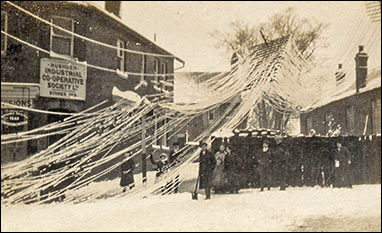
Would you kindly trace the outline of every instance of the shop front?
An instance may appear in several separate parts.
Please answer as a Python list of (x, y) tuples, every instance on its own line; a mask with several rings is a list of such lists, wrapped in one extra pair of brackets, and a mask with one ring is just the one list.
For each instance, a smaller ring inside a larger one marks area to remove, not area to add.
[[(31, 122), (31, 118), (29, 112), (17, 107), (30, 108), (34, 108), (36, 101), (36, 99), (39, 95), (40, 89), (40, 85), (35, 83), (9, 83), (1, 82), (1, 100), (2, 104), (1, 111), (1, 135), (23, 132), (28, 130)], [(20, 140), (13, 143), (5, 144), (1, 144), (1, 164), (12, 161), (19, 161), (25, 159), (28, 155), (28, 142)]]

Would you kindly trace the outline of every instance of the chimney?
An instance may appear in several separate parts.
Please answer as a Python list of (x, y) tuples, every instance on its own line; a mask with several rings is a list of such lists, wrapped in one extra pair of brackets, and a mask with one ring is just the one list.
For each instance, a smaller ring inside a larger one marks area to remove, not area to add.
[(336, 72), (335, 73), (336, 82), (336, 86), (340, 85), (345, 79), (346, 74), (342, 68), (342, 64), (338, 64), (338, 68)]
[(355, 57), (356, 69), (356, 93), (359, 93), (360, 88), (362, 88), (366, 86), (367, 70), (367, 63), (368, 57), (367, 53), (363, 51), (364, 47), (365, 46), (360, 45), (359, 47), (359, 51), (356, 55)]
[(120, 18), (121, 18), (120, 12), (121, 10), (121, 1), (105, 1), (105, 10), (109, 12), (114, 14)]

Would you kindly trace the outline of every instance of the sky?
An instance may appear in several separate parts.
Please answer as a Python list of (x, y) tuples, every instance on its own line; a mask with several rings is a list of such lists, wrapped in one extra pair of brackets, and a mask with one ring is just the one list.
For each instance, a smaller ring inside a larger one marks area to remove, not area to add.
[[(251, 25), (256, 25), (267, 21), (274, 14), (282, 11), (289, 7), (295, 7), (299, 16), (330, 24), (322, 36), (328, 38), (329, 46), (317, 52), (320, 57), (326, 58), (326, 64), (335, 68), (340, 61), (336, 56), (341, 51), (352, 50), (348, 54), (353, 58), (358, 49), (357, 43), (368, 42), (367, 38), (357, 40), (353, 38), (354, 42), (350, 44), (349, 33), (356, 22), (360, 30), (367, 19), (364, 2), (342, 1), (305, 1), (267, 1), (231, 1), (211, 2), (195, 1), (189, 2), (167, 1), (127, 1), (122, 3), (122, 20), (129, 26), (152, 41), (156, 32), (157, 43), (167, 50), (184, 60), (187, 65), (180, 71), (224, 71), (229, 69), (229, 62), (230, 54), (225, 53), (224, 50), (216, 48), (216, 40), (208, 34), (216, 30), (221, 31), (229, 31), (229, 23), (236, 20), (241, 20)], [(368, 60), (380, 65), (380, 52), (375, 57)], [(337, 60), (331, 62), (330, 58)]]

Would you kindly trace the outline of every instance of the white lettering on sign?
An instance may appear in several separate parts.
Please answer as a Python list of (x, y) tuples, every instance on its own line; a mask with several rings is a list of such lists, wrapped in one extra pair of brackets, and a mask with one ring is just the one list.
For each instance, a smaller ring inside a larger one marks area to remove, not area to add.
[(63, 60), (42, 58), (40, 66), (40, 96), (46, 97), (67, 99), (84, 100), (86, 99), (86, 66), (84, 65)]
[(33, 103), (32, 99), (1, 99), (2, 102), (4, 102), (14, 105), (24, 107), (31, 108), (33, 107)]
[(9, 111), (8, 113), (2, 114), (1, 118), (1, 122), (3, 125), (14, 126), (20, 126), (28, 124), (28, 116), (24, 113), (21, 111)]

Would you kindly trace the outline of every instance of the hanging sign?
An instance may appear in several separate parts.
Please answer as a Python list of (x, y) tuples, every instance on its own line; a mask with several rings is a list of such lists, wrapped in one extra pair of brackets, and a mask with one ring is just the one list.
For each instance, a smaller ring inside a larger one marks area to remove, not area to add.
[(42, 58), (40, 65), (40, 96), (54, 98), (67, 99), (82, 100), (86, 100), (86, 78), (87, 74), (86, 69), (86, 65), (70, 61), (55, 59)]
[(13, 111), (2, 115), (1, 118), (1, 122), (3, 125), (14, 126), (20, 126), (28, 124), (28, 116), (23, 113), (24, 112)]

